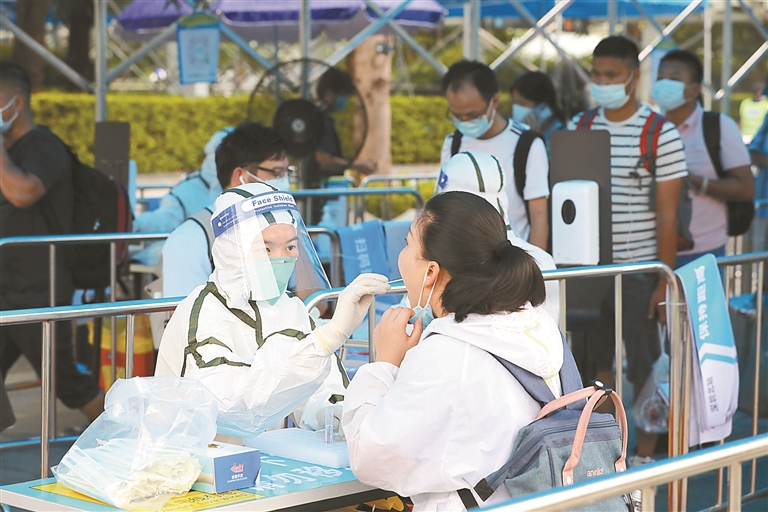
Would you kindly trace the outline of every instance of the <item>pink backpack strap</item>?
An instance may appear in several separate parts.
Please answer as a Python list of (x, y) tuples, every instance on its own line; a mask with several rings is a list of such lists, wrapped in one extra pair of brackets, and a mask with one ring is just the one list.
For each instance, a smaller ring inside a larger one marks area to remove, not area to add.
[(593, 392), (582, 412), (579, 421), (576, 432), (571, 455), (563, 468), (562, 477), (563, 485), (570, 485), (574, 483), (573, 472), (580, 460), (580, 456), (591, 414), (598, 403), (605, 395), (609, 396), (614, 403), (617, 415), (616, 418), (622, 434), (622, 452), (620, 457), (615, 464), (615, 468), (616, 472), (623, 472), (626, 468), (626, 458), (628, 430), (626, 413), (620, 398), (616, 393), (609, 389), (602, 388), (598, 389), (592, 388)]

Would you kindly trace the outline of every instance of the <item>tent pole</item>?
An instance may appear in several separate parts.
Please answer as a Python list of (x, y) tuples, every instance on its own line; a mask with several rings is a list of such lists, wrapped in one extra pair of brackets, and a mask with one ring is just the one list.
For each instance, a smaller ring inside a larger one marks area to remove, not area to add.
[(656, 39), (642, 50), (639, 55), (639, 60), (642, 62), (648, 57), (654, 48), (666, 38), (672, 35), (682, 24), (703, 2), (703, 0), (692, 0), (680, 14), (671, 22), (666, 27), (660, 35), (656, 37)]
[(480, 44), (479, 40), (480, 18), (480, 0), (469, 0), (464, 2), (464, 36), (463, 55), (464, 59), (469, 60), (476, 61), (480, 59)]
[[(309, 0), (302, 0), (299, 16), (299, 39), (302, 59), (307, 59), (310, 57), (311, 28), (312, 21)], [(309, 63), (305, 60), (302, 63), (300, 87), (301, 87), (301, 96), (305, 99), (309, 97)]]
[(176, 23), (173, 23), (149, 41), (141, 48), (122, 61), (121, 63), (107, 73), (107, 82), (111, 82), (140, 60), (151, 53), (162, 44), (176, 34)]
[(723, 39), (722, 62), (721, 80), (723, 93), (720, 100), (720, 112), (724, 114), (728, 115), (730, 111), (731, 88), (728, 82), (731, 77), (732, 37), (732, 5), (730, 0), (726, 0), (724, 4), (723, 25)]
[[(442, 76), (447, 72), (447, 67), (436, 59), (404, 30), (399, 24), (391, 20), (386, 23), (399, 37), (403, 41), (411, 47), (417, 55), (423, 59)], [(380, 17), (384, 15), (383, 11), (377, 4), (370, 0), (364, 0), (365, 4), (369, 8)]]
[[(539, 27), (536, 19), (530, 11), (526, 8), (524, 4), (509, 0), (510, 3), (526, 21), (532, 25), (533, 29), (538, 31), (541, 36), (550, 42), (559, 54), (560, 58), (565, 60), (573, 69), (580, 78), (586, 83), (590, 82), (590, 77), (578, 63), (576, 62), (563, 50), (559, 41), (555, 41), (547, 31)], [(562, 23), (563, 21), (562, 10), (555, 16), (555, 20), (559, 23), (558, 28), (559, 31), (558, 38), (562, 35)], [(557, 0), (562, 3), (565, 0)]]
[[(536, 36), (539, 31), (543, 29), (556, 19), (557, 15), (563, 12), (566, 8), (572, 4), (574, 0), (565, 0), (556, 3), (554, 7), (535, 23), (533, 27), (527, 31), (515, 46), (510, 46), (498, 57), (491, 63), (490, 67), (495, 70), (501, 66), (506, 61), (515, 55), (528, 43)], [(515, 5), (517, 0), (509, 0)], [(521, 5), (516, 5), (516, 7), (521, 7)]]
[[(400, 4), (393, 7), (386, 11), (386, 13), (377, 20), (371, 23), (348, 41), (344, 46), (336, 51), (325, 60), (326, 65), (333, 66), (337, 64), (369, 37), (377, 32), (391, 20), (395, 19), (413, 0), (401, 0)], [(313, 68), (309, 75), (309, 83), (312, 83), (320, 77), (324, 71), (324, 66), (317, 65)]]
[(108, 81), (107, 76), (107, 0), (94, 0), (95, 51), (96, 55), (95, 62), (95, 85), (94, 90), (96, 99), (95, 110), (95, 119), (97, 122), (106, 121), (107, 117), (107, 105), (106, 98)]
[(31, 37), (7, 18), (5, 15), (0, 14), (0, 25), (4, 29), (12, 33), (18, 42), (24, 44), (38, 54), (49, 64), (72, 82), (87, 92), (92, 92), (93, 88), (91, 84), (83, 77), (46, 48)]
[(609, 35), (611, 36), (616, 35), (617, 23), (617, 0), (608, 0), (607, 5), (607, 14), (609, 29)]
[(704, 106), (705, 110), (711, 110), (713, 97), (711, 88), (712, 86), (712, 37), (713, 19), (712, 4), (708, 2), (704, 8), (703, 19), (704, 47), (703, 70), (703, 75), (704, 83), (709, 85), (709, 87), (704, 87), (702, 91), (703, 92)]

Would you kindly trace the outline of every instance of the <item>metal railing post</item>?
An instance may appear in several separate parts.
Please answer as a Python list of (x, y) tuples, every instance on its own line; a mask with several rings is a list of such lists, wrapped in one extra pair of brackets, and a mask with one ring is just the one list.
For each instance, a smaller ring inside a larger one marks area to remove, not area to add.
[(617, 274), (614, 278), (614, 283), (615, 291), (614, 295), (615, 329), (615, 381), (614, 386), (619, 397), (623, 398), (623, 303), (623, 291), (622, 274)]
[[(52, 412), (49, 416), (49, 425), (50, 431), (55, 437), (56, 429), (56, 365), (55, 361), (56, 357), (55, 345), (56, 341), (56, 332), (55, 323), (51, 325), (51, 330), (50, 334), (51, 344), (54, 348), (50, 355), (51, 373), (50, 381), (51, 391), (53, 398), (50, 402), (50, 409)], [(49, 305), (52, 307), (56, 305), (56, 245), (50, 242), (49, 247)]]
[(125, 357), (125, 378), (129, 379), (133, 377), (134, 361), (134, 339), (135, 315), (129, 313), (126, 317), (126, 334)]
[(369, 362), (376, 362), (376, 356), (374, 338), (374, 333), (376, 321), (376, 297), (373, 295), (371, 303), (369, 307), (368, 316), (368, 334), (369, 356)]
[(741, 511), (742, 499), (741, 501), (742, 478), (742, 466), (741, 462), (736, 462), (728, 466), (728, 509), (734, 511)]
[(560, 297), (560, 329), (562, 333), (567, 333), (567, 328), (566, 324), (567, 318), (566, 306), (567, 300), (566, 285), (566, 281), (567, 280), (563, 279), (558, 280), (560, 287), (559, 291)]
[[(116, 319), (113, 315), (110, 319), (110, 366), (111, 384), (114, 384), (116, 377)], [(116, 247), (115, 242), (110, 242), (110, 302), (116, 302), (116, 284), (117, 280), (116, 275)]]
[[(760, 361), (762, 356), (761, 347), (762, 342), (763, 300), (763, 289), (764, 281), (765, 261), (758, 262), (758, 286), (756, 292), (756, 316), (755, 367), (753, 393), (752, 432), (753, 436), (757, 435), (758, 429), (759, 385), (760, 381)], [(751, 463), (750, 489), (750, 493), (754, 493), (756, 486), (756, 461), (754, 458)]]
[(51, 435), (49, 422), (52, 391), (52, 378), (51, 378), (53, 346), (51, 337), (53, 324), (53, 321), (44, 321), (42, 327), (42, 343), (41, 366), (41, 457), (40, 461), (41, 465), (40, 472), (41, 478), (48, 478), (49, 453), (49, 440)]

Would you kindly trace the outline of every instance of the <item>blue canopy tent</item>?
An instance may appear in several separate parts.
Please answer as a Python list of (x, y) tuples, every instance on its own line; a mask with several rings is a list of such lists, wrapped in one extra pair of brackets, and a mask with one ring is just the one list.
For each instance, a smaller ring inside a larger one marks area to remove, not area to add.
[[(566, 10), (563, 14), (566, 18), (587, 19), (607, 18), (609, 14), (609, 2), (604, 0), (575, 0)], [(647, 13), (654, 16), (675, 16), (681, 13), (691, 2), (687, 0), (640, 0), (639, 2)], [(480, 17), (511, 18), (520, 18), (521, 14), (506, 0), (480, 0)], [(530, 13), (539, 18), (555, 7), (556, 2), (552, 0), (523, 0), (517, 3), (523, 4)], [(644, 16), (632, 0), (616, 0), (616, 11), (618, 17), (633, 18)], [(464, 6), (466, 2), (459, 0), (438, 0), (448, 10), (447, 17), (464, 17)], [(703, 10), (703, 5), (697, 8), (697, 12)]]
[[(294, 42), (299, 40), (302, 0), (218, 0), (210, 5), (210, 12), (218, 14), (223, 23), (248, 40), (271, 41), (275, 39)], [(333, 39), (346, 39), (354, 36), (381, 17), (363, 0), (309, 0), (312, 38), (324, 33)], [(157, 0), (134, 0), (117, 18), (116, 27), (121, 37), (132, 39), (145, 39), (174, 23), (179, 17), (194, 12), (190, 3), (182, 1), (176, 4)], [(393, 18), (396, 23), (405, 29), (433, 28), (443, 20), (444, 8), (435, 0), (420, 0), (410, 2)], [(398, 6), (401, 0), (376, 0), (375, 4), (385, 11)], [(385, 25), (377, 33), (392, 33), (393, 29)]]

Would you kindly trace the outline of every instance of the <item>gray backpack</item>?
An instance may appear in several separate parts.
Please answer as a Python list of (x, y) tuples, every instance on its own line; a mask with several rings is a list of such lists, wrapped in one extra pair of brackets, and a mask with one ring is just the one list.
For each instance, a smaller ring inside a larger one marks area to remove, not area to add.
[[(560, 374), (563, 396), (557, 400), (543, 379), (501, 358), (495, 357), (520, 383), (529, 395), (541, 405), (542, 409), (537, 418), (518, 432), (512, 453), (507, 463), (473, 487), (477, 495), (485, 502), (503, 483), (513, 498), (578, 482), (597, 476), (624, 471), (626, 467), (627, 431), (627, 418), (620, 397), (609, 388), (598, 382), (584, 389), (571, 351), (564, 340), (564, 359)], [(630, 497), (626, 495), (591, 505), (580, 510), (633, 511)], [(593, 413), (593, 409), (604, 396), (612, 399), (616, 409), (618, 423), (611, 414)], [(471, 491), (461, 488), (458, 492), (467, 510), (478, 506)]]

